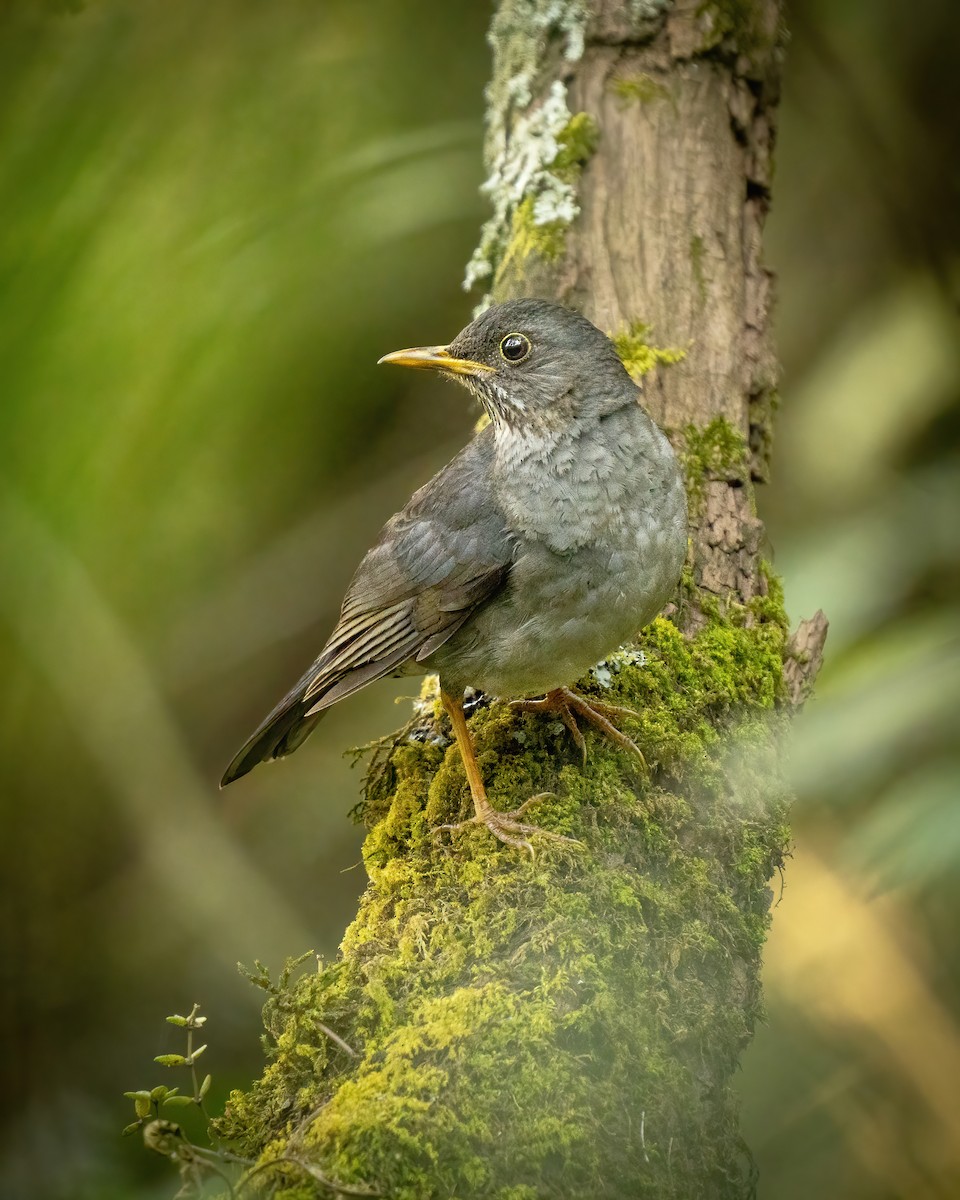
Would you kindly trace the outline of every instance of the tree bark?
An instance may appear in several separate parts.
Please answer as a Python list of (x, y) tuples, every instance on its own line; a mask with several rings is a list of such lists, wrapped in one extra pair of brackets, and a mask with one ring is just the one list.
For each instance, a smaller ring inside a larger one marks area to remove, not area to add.
[(778, 585), (763, 561), (753, 486), (767, 475), (777, 367), (768, 329), (772, 279), (761, 262), (761, 231), (768, 204), (780, 54), (778, 0), (594, 0), (502, 0), (493, 21), (494, 74), (488, 94), (491, 217), (467, 274), (499, 299), (519, 294), (551, 295), (579, 308), (613, 336), (652, 413), (685, 457), (690, 499), (690, 555), (680, 590), (665, 614), (579, 684), (641, 713), (634, 733), (650, 765), (646, 774), (594, 739), (585, 767), (561, 727), (483, 702), (470, 720), (491, 798), (502, 808), (549, 789), (537, 822), (582, 840), (583, 850), (547, 843), (533, 862), (499, 845), (481, 828), (441, 841), (433, 829), (469, 813), (463, 769), (429, 688), (412, 721), (374, 756), (360, 813), (371, 828), (363, 851), (371, 881), (335, 962), (273, 988), (265, 1012), (272, 1062), (250, 1092), (232, 1096), (220, 1132), (273, 1168), (265, 1173), (287, 1197), (323, 1195), (335, 1184), (399, 1198), (744, 1197), (754, 1190), (753, 1164), (740, 1136), (731, 1078), (760, 1010), (760, 963), (774, 874), (786, 849), (785, 794), (776, 769), (779, 731), (808, 690), (822, 650), (825, 622), (816, 620), (790, 641)]

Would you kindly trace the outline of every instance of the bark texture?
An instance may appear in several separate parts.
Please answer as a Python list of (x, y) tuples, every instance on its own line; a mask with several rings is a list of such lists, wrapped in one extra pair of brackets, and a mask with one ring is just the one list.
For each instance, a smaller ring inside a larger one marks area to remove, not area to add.
[(779, 587), (761, 560), (762, 528), (754, 509), (754, 484), (766, 477), (776, 371), (769, 330), (771, 280), (761, 261), (761, 231), (768, 202), (780, 45), (777, 0), (595, 0), (502, 0), (493, 21), (494, 73), (488, 96), (491, 217), (468, 273), (499, 298), (525, 293), (556, 297), (580, 308), (613, 336), (653, 415), (674, 436), (687, 467), (691, 518), (690, 558), (676, 601), (635, 642), (600, 665), (579, 686), (639, 710), (635, 736), (649, 760), (646, 774), (594, 738), (585, 767), (562, 727), (485, 702), (470, 720), (491, 798), (503, 808), (549, 789), (537, 822), (582, 840), (582, 850), (548, 842), (532, 863), (477, 828), (446, 842), (432, 832), (470, 809), (463, 770), (428, 685), (413, 721), (374, 756), (360, 813), (371, 829), (364, 849), (370, 884), (336, 961), (273, 988), (265, 1012), (271, 1062), (252, 1090), (233, 1095), (220, 1132), (266, 1165), (257, 1182), (297, 1200), (338, 1188), (402, 1198), (743, 1197), (753, 1192), (753, 1165), (740, 1137), (730, 1080), (760, 1010), (759, 970), (774, 873), (786, 848), (785, 797), (777, 773), (777, 736), (818, 664), (826, 623), (814, 622), (789, 641)]

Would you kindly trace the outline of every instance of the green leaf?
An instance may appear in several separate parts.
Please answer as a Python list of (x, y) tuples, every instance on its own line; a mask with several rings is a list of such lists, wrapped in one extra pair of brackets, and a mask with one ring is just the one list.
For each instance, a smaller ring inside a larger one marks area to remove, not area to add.
[(188, 1018), (177, 1014), (170, 1015), (165, 1018), (167, 1022), (180, 1027), (185, 1027), (188, 1022)]
[(184, 1060), (186, 1065), (193, 1065), (193, 1064), (207, 1048), (207, 1044), (203, 1044), (198, 1048), (193, 1051), (191, 1055)]
[(160, 1065), (169, 1067), (178, 1066), (186, 1065), (186, 1057), (180, 1054), (163, 1054), (155, 1057), (153, 1061)]
[(212, 1076), (208, 1073), (203, 1080), (200, 1087), (198, 1099), (201, 1100), (205, 1097), (210, 1087), (212, 1080)]
[(121, 1134), (123, 1136), (129, 1136), (140, 1128), (142, 1123), (141, 1121), (136, 1121), (124, 1127)]
[(142, 1089), (135, 1091), (124, 1091), (123, 1096), (129, 1099), (150, 1099), (152, 1095), (151, 1090)]
[(174, 1095), (166, 1098), (163, 1102), (164, 1106), (171, 1107), (185, 1107), (195, 1103), (193, 1097), (185, 1095)]

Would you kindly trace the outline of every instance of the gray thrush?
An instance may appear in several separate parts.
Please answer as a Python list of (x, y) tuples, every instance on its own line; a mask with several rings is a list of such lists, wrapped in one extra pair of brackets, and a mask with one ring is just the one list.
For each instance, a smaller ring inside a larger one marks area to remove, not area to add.
[(337, 626), (314, 663), (239, 751), (223, 776), (222, 787), (264, 762), (284, 756), (299, 747), (329, 706), (386, 675), (435, 672), (465, 768), (478, 822), (506, 844), (531, 849), (527, 836), (541, 831), (521, 819), (534, 798), (510, 813), (495, 810), (487, 799), (462, 704), (466, 687), (560, 716), (583, 749), (576, 718), (586, 719), (628, 750), (640, 751), (610, 720), (628, 712), (581, 697), (565, 686), (631, 637), (661, 609), (677, 584), (686, 551), (686, 502), (678, 463), (667, 439), (640, 406), (640, 393), (606, 336), (582, 315), (540, 299), (519, 299), (488, 308), (447, 346), (414, 348), (387, 354), (380, 362), (439, 371), (467, 385), (491, 421), (387, 523), (348, 587)]

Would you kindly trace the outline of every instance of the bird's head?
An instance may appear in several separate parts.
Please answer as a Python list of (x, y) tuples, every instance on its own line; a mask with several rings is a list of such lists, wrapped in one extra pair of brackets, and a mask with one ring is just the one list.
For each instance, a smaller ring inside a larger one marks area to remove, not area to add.
[(384, 356), (379, 362), (437, 370), (464, 384), (476, 395), (493, 422), (514, 426), (548, 426), (600, 416), (636, 399), (638, 390), (621, 363), (610, 340), (586, 318), (562, 306), (540, 299), (518, 299), (489, 307), (447, 345), (405, 349)]

